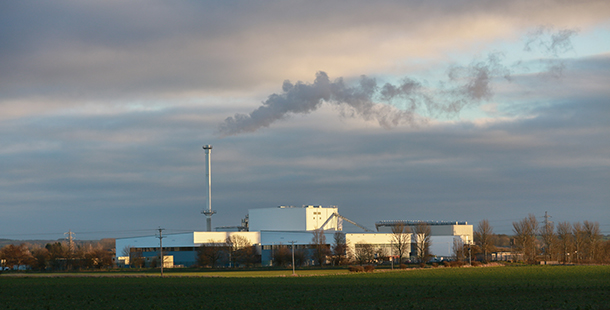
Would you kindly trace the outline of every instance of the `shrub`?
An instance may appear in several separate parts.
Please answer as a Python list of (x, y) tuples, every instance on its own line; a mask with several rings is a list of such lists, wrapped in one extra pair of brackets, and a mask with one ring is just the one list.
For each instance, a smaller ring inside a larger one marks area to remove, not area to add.
[(351, 272), (364, 272), (364, 270), (365, 270), (363, 266), (351, 266), (347, 269)]
[(445, 261), (442, 262), (442, 263), (444, 267), (451, 267), (451, 262)]
[(426, 266), (426, 264), (424, 263), (420, 263), (420, 265), (418, 265), (422, 268), (425, 268)]
[(435, 268), (439, 266), (439, 264), (435, 262), (435, 263), (432, 264), (432, 267)]
[(405, 264), (400, 264), (400, 269), (406, 269), (407, 267), (407, 265)]
[(475, 267), (479, 267), (482, 266), (482, 263), (478, 261), (473, 261), (471, 265)]
[(366, 265), (368, 266), (364, 266), (364, 271), (367, 272), (373, 272), (375, 268), (375, 266), (371, 265)]
[(460, 267), (465, 265), (465, 262), (459, 261), (450, 261), (452, 262), (447, 262), (447, 265), (444, 266), (453, 267)]

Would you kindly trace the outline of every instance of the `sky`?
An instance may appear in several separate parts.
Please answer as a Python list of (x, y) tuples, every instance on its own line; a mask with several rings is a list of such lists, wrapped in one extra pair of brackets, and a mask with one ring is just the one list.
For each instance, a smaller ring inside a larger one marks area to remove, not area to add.
[[(212, 226), (237, 226), (251, 208), (312, 205), (338, 206), (340, 214), (370, 229), (381, 220), (465, 221), (474, 225), (487, 218), (496, 233), (512, 233), (512, 223), (533, 214), (542, 221), (546, 211), (553, 222), (598, 221), (603, 234), (610, 234), (610, 21), (610, 1), (468, 1), (153, 1), (25, 1), (0, 2), (0, 239), (61, 239), (69, 230), (82, 240), (150, 235), (160, 227), (171, 233), (205, 229), (206, 177), (204, 145), (212, 145)], [(359, 230), (346, 223), (345, 230)]]

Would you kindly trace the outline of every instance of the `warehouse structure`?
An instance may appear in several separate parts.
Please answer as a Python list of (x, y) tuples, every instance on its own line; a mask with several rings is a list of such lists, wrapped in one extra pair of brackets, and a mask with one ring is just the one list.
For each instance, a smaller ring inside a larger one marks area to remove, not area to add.
[[(439, 259), (444, 259), (451, 256), (455, 239), (458, 237), (463, 244), (473, 244), (473, 225), (469, 225), (467, 222), (449, 221), (418, 221), (396, 220), (387, 220), (374, 223), (378, 232), (392, 232), (393, 229), (399, 226), (403, 226), (408, 229), (409, 232), (414, 232), (417, 225), (422, 223), (427, 224), (430, 228), (432, 239), (430, 251)], [(417, 236), (413, 235), (415, 241)]]
[[(308, 205), (302, 207), (282, 206), (274, 208), (250, 209), (248, 215), (241, 226), (219, 228), (214, 232), (202, 231), (163, 235), (164, 267), (177, 266), (191, 266), (196, 264), (198, 252), (202, 245), (224, 245), (229, 238), (241, 238), (253, 246), (260, 258), (260, 264), (269, 266), (273, 264), (273, 253), (282, 246), (293, 245), (298, 249), (311, 251), (314, 231), (324, 232), (327, 249), (334, 243), (334, 232), (343, 232), (343, 221), (351, 223), (363, 232), (344, 232), (346, 243), (349, 249), (347, 253), (356, 254), (356, 248), (363, 244), (370, 244), (387, 256), (394, 256), (392, 248), (393, 239), (392, 226), (401, 223), (410, 225), (416, 222), (398, 221), (385, 221), (376, 223), (377, 233), (340, 215), (336, 206), (327, 207)], [(432, 227), (432, 253), (441, 257), (451, 256), (451, 245), (454, 238), (460, 238), (466, 243), (472, 240), (472, 226), (462, 222), (438, 223)], [(130, 253), (136, 252), (147, 261), (151, 261), (158, 255), (160, 236), (144, 236), (142, 237), (122, 238), (116, 239), (117, 261), (119, 265), (129, 265)], [(408, 234), (409, 242), (417, 238)]]

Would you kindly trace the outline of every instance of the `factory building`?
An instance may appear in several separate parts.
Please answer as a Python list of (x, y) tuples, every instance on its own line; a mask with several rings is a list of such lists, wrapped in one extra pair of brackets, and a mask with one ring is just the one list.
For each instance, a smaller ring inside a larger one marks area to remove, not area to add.
[[(323, 231), (328, 249), (333, 244), (335, 232), (343, 232), (343, 222), (347, 221), (364, 232), (344, 232), (346, 243), (349, 248), (348, 253), (354, 254), (361, 244), (370, 244), (388, 256), (392, 256), (393, 233), (391, 228), (399, 223), (410, 224), (415, 222), (397, 221), (385, 221), (376, 223), (377, 233), (340, 215), (336, 206), (327, 207), (307, 205), (302, 207), (292, 207), (282, 206), (274, 208), (250, 209), (246, 220), (242, 221), (242, 226), (220, 228), (213, 232), (203, 231), (163, 235), (163, 255), (169, 257), (164, 260), (167, 267), (168, 258), (176, 266), (191, 266), (196, 264), (198, 251), (202, 245), (224, 244), (227, 239), (236, 236), (247, 240), (255, 249), (260, 258), (260, 263), (265, 266), (273, 265), (273, 252), (284, 246), (293, 245), (298, 249), (311, 252), (314, 230)], [(447, 223), (432, 225), (432, 253), (438, 256), (446, 257), (451, 255), (451, 246), (454, 237), (461, 237), (464, 241), (472, 240), (472, 226), (461, 222), (452, 222), (453, 224)], [(116, 239), (117, 263), (129, 265), (129, 253), (134, 251), (149, 261), (158, 256), (159, 240), (158, 236), (142, 236), (144, 237), (122, 238)], [(410, 240), (415, 240), (416, 236), (409, 235)]]
[(276, 208), (271, 208), (249, 209), (249, 231), (262, 231), (266, 230), (277, 231), (312, 231), (321, 228), (325, 230), (342, 230), (341, 224), (337, 217), (332, 215), (338, 214), (338, 208), (334, 206), (327, 207), (307, 205), (302, 207), (286, 206), (280, 206)]
[[(447, 221), (418, 221), (396, 220), (387, 220), (385, 221), (380, 221), (375, 223), (376, 230), (379, 232), (391, 232), (395, 227), (402, 226), (408, 229), (409, 232), (414, 232), (417, 225), (421, 223), (427, 224), (430, 228), (431, 236), (431, 241), (430, 252), (435, 255), (437, 259), (447, 259), (451, 257), (453, 253), (454, 240), (458, 237), (463, 244), (473, 244), (473, 225), (469, 225), (467, 222)], [(417, 235), (413, 234), (413, 242), (417, 242)]]
[(400, 225), (408, 228), (410, 232), (413, 232), (418, 224), (423, 223), (429, 225), (431, 232), (431, 236), (436, 237), (444, 236), (449, 237), (460, 237), (464, 243), (469, 243), (473, 241), (473, 225), (469, 225), (467, 222), (441, 221), (417, 221), (395, 220), (387, 220), (385, 221), (380, 221), (375, 223), (376, 230), (379, 232), (392, 232), (392, 229)]
[[(173, 259), (173, 265), (178, 266), (191, 266), (197, 263), (198, 250), (202, 244), (219, 243), (224, 243), (230, 236), (239, 236), (247, 239), (253, 245), (260, 245), (260, 234), (256, 232), (218, 232), (196, 231), (184, 233), (162, 235), (164, 262), (169, 258)], [(159, 236), (154, 235), (152, 236), (147, 236), (124, 238), (117, 238), (115, 242), (117, 256), (116, 261), (121, 265), (129, 265), (129, 252), (132, 251), (138, 252), (146, 261), (150, 261), (158, 256), (160, 243)]]

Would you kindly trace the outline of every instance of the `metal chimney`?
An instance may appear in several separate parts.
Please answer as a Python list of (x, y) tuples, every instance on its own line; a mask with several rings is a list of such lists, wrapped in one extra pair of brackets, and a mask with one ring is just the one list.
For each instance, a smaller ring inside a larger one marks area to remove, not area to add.
[(212, 145), (204, 145), (203, 148), (205, 150), (206, 158), (206, 165), (207, 165), (206, 169), (207, 189), (208, 189), (207, 196), (207, 204), (206, 208), (201, 213), (207, 216), (206, 223), (206, 231), (212, 231), (211, 226), (212, 228), (211, 219), (212, 215), (216, 213), (216, 212), (212, 210), (211, 203), (211, 155)]

